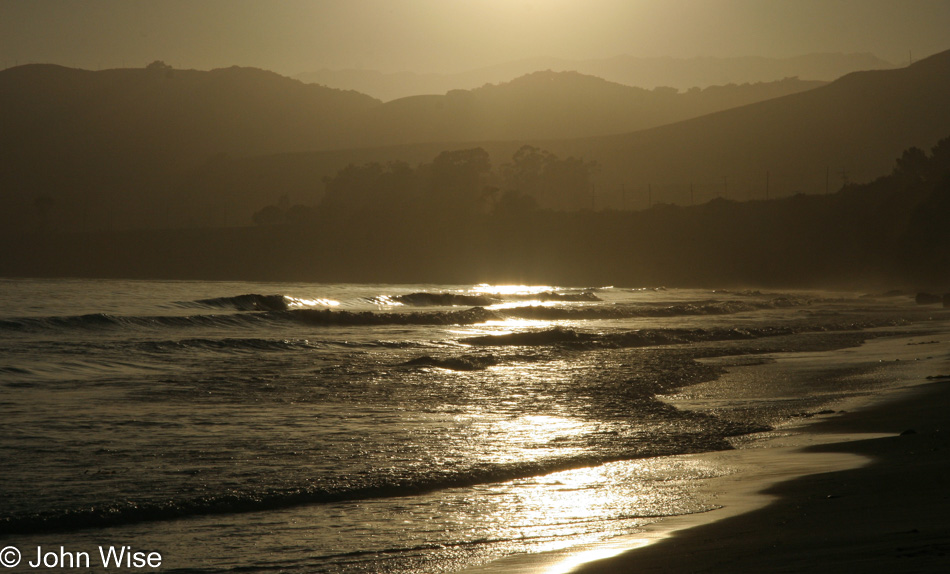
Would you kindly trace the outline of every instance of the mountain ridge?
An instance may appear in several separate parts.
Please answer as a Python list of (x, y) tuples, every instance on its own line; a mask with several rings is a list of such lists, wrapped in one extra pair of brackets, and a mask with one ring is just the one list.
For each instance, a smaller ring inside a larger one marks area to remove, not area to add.
[(825, 84), (789, 78), (774, 82), (731, 86), (717, 86), (680, 93), (672, 89), (648, 90), (624, 85), (574, 71), (559, 72), (544, 70), (524, 75), (507, 82), (487, 85), (469, 90), (452, 90), (443, 95), (420, 95), (388, 101), (368, 112), (361, 130), (376, 135), (375, 143), (403, 143), (435, 141), (480, 141), (526, 139), (553, 139), (583, 137), (641, 130), (761, 100), (812, 89)]
[[(437, 142), (281, 157), (243, 162), (237, 161), (220, 171), (221, 181), (230, 181), (219, 189), (241, 190), (242, 197), (263, 197), (250, 186), (241, 187), (238, 182), (278, 173), (267, 165), (283, 165), (286, 171), (309, 170), (310, 178), (330, 176), (347, 165), (375, 162), (404, 161), (413, 165), (431, 160), (442, 150), (481, 147), (488, 151), (495, 166), (507, 162), (521, 145), (537, 146), (560, 156), (596, 161), (600, 168), (586, 205), (598, 209), (644, 209), (659, 202), (686, 205), (703, 203), (718, 197), (735, 200), (766, 199), (802, 193), (819, 194), (834, 192), (849, 182), (867, 182), (888, 173), (903, 149), (915, 146), (927, 149), (950, 134), (950, 110), (943, 104), (950, 99), (950, 50), (906, 68), (852, 73), (841, 80), (813, 89), (640, 131), (582, 138), (503, 141)], [(321, 193), (314, 188), (305, 189), (296, 178), (287, 178), (284, 187), (298, 201), (317, 202)], [(242, 176), (226, 176), (228, 169)]]
[(305, 81), (342, 88), (356, 89), (385, 101), (421, 94), (443, 94), (452, 89), (474, 89), (487, 84), (498, 84), (537, 70), (576, 71), (625, 85), (649, 89), (664, 86), (685, 90), (695, 87), (776, 81), (788, 77), (800, 77), (807, 80), (832, 81), (851, 71), (871, 69), (889, 69), (895, 66), (869, 53), (817, 53), (783, 58), (769, 58), (754, 56), (728, 58), (706, 57), (689, 58), (617, 56), (599, 59), (576, 60), (548, 57), (531, 58), (455, 73), (386, 72), (372, 70), (322, 70), (297, 74), (292, 77)]
[[(506, 84), (384, 103), (361, 93), (308, 84), (261, 69), (234, 67), (203, 71), (174, 69), (158, 61), (145, 68), (86, 71), (48, 64), (34, 64), (0, 70), (0, 146), (5, 152), (0, 164), (0, 188), (7, 190), (0, 202), (2, 225), (21, 225), (38, 197), (57, 196), (61, 205), (93, 215), (82, 215), (87, 225), (161, 226), (161, 217), (146, 215), (129, 216), (129, 212), (166, 211), (183, 179), (200, 177), (229, 158), (361, 148), (440, 141), (520, 140), (574, 137), (637, 129), (780, 93), (811, 88), (815, 85), (793, 80), (771, 84), (712, 89), (690, 94), (651, 92), (572, 73), (545, 73)], [(526, 91), (540, 79), (543, 87)]]
[[(106, 138), (96, 146), (96, 131), (71, 133), (58, 122), (70, 120), (61, 113), (42, 116), (38, 144), (24, 146), (19, 137), (37, 130), (35, 119), (13, 106), (0, 113), (5, 129), (20, 122), (26, 131), (3, 129), (5, 155), (0, 164), (4, 225), (13, 228), (31, 224), (37, 197), (54, 196), (61, 212), (69, 209), (96, 214), (82, 217), (81, 229), (115, 225), (129, 226), (232, 225), (247, 222), (254, 211), (284, 195), (315, 205), (322, 192), (322, 180), (349, 164), (396, 161), (428, 162), (442, 150), (485, 147), (496, 166), (506, 162), (521, 145), (534, 145), (564, 157), (584, 158), (600, 165), (590, 203), (595, 208), (636, 209), (658, 202), (687, 204), (719, 196), (744, 199), (834, 190), (840, 180), (865, 181), (886, 172), (895, 156), (908, 146), (928, 146), (950, 133), (950, 120), (944, 102), (950, 98), (950, 51), (905, 68), (855, 73), (820, 87), (646, 129), (624, 130), (620, 122), (609, 122), (614, 135), (587, 134), (580, 138), (549, 132), (504, 134), (514, 120), (500, 119), (497, 126), (475, 125), (480, 131), (464, 135), (429, 117), (409, 122), (417, 127), (431, 121), (431, 137), (414, 136), (404, 142), (366, 135), (376, 124), (339, 136), (354, 138), (330, 150), (330, 146), (289, 144), (279, 139), (280, 148), (242, 154), (239, 147), (205, 150), (204, 156), (195, 152), (187, 130), (165, 139), (126, 125), (104, 131)], [(509, 84), (386, 103), (362, 95), (326, 88), (317, 91), (353, 102), (354, 116), (366, 117), (390, 107), (424, 105), (476, 110), (495, 93), (538, 84), (565, 78), (603, 86), (611, 83), (570, 73), (540, 72)], [(223, 128), (179, 121), (199, 137), (214, 137), (230, 145), (236, 135)], [(156, 65), (145, 85), (160, 86), (191, 75)], [(331, 127), (346, 133), (354, 124), (322, 108), (314, 113)], [(612, 85), (608, 91), (662, 99), (673, 94)], [(301, 127), (300, 115), (285, 106), (278, 111), (293, 129)], [(261, 114), (246, 120), (274, 135), (273, 123)], [(212, 110), (232, 122), (246, 119), (232, 108)], [(529, 105), (513, 117), (526, 122), (538, 106)], [(114, 119), (114, 109), (101, 109), (90, 118)], [(189, 162), (183, 167), (162, 154), (183, 154)], [(246, 75), (239, 67), (218, 74), (222, 78)], [(277, 76), (298, 90), (318, 88)], [(563, 109), (548, 116), (568, 123)], [(262, 150), (267, 137), (253, 141)], [(0, 89), (0, 99), (9, 98), (9, 91)], [(0, 88), (8, 73), (0, 71)], [(303, 135), (314, 137), (312, 127)]]

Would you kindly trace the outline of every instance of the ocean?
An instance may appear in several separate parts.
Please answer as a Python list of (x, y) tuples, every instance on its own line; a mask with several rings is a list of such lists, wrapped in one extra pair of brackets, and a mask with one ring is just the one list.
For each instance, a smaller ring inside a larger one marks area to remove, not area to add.
[(726, 368), (715, 358), (742, 357), (738, 363), (774, 360), (775, 353), (834, 349), (920, 324), (945, 311), (917, 306), (910, 297), (828, 292), (779, 292), (593, 287), (461, 285), (381, 285), (43, 279), (1, 279), (0, 284), (0, 541), (6, 561), (14, 547), (23, 557), (15, 571), (30, 571), (29, 561), (97, 567), (100, 547), (160, 555), (160, 572), (451, 573), (511, 554), (538, 552), (607, 540), (663, 517), (709, 511), (715, 503), (696, 497), (693, 484), (729, 471), (682, 455), (734, 448), (737, 441), (819, 412), (837, 398), (876, 391), (868, 384), (798, 386), (729, 409), (728, 397), (712, 409), (679, 409), (665, 398), (693, 384), (715, 380)]

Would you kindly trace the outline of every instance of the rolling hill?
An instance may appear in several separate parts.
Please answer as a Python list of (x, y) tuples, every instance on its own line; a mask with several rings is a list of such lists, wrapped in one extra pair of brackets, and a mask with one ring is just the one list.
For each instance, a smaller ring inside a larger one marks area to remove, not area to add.
[(351, 117), (381, 103), (365, 95), (301, 83), (263, 70), (231, 68), (208, 71), (174, 70), (157, 61), (145, 69), (121, 69), (92, 72), (51, 65), (27, 65), (0, 71), (0, 189), (4, 190), (0, 202), (0, 225), (8, 227), (34, 220), (33, 203), (43, 197), (54, 200), (59, 212), (70, 211), (88, 227), (139, 225), (155, 211), (154, 198), (164, 195), (181, 174), (216, 157), (252, 155), (327, 148), (326, 143), (349, 133)]
[(823, 82), (806, 82), (793, 78), (767, 83), (710, 87), (681, 93), (671, 89), (647, 90), (615, 83), (575, 72), (554, 72), (549, 70), (531, 73), (502, 84), (491, 84), (472, 90), (453, 90), (444, 95), (408, 97), (388, 102), (368, 112), (358, 128), (366, 135), (372, 134), (374, 143), (395, 145), (418, 142), (470, 142), (500, 140), (548, 139), (577, 138), (642, 130), (710, 113), (819, 87)]
[(598, 162), (600, 167), (589, 205), (597, 209), (645, 209), (652, 203), (697, 204), (719, 197), (740, 200), (773, 198), (795, 194), (835, 192), (846, 182), (867, 182), (892, 171), (894, 158), (914, 145), (926, 150), (950, 133), (950, 56), (950, 50), (901, 69), (857, 72), (818, 88), (654, 128), (622, 134), (581, 138), (432, 143), (233, 160), (187, 185), (207, 192), (219, 206), (229, 197), (260, 206), (276, 202), (282, 192), (290, 194), (292, 201), (315, 204), (321, 191), (320, 180), (347, 165), (398, 160), (415, 164), (431, 161), (441, 150), (482, 147), (488, 151), (495, 166), (506, 163), (521, 145), (528, 144), (544, 148), (562, 157), (580, 157)]
[(0, 225), (11, 227), (35, 225), (37, 200), (55, 206), (59, 224), (76, 228), (151, 227), (170, 225), (221, 225), (248, 221), (247, 215), (275, 195), (300, 190), (310, 196), (319, 189), (321, 179), (347, 164), (313, 160), (318, 169), (267, 170), (268, 179), (239, 179), (230, 191), (221, 188), (243, 170), (233, 166), (250, 158), (325, 150), (329, 157), (346, 157), (339, 150), (376, 148), (404, 144), (437, 143), (442, 148), (486, 140), (519, 141), (583, 137), (643, 129), (751, 102), (814, 88), (821, 84), (792, 79), (764, 84), (716, 87), (682, 93), (669, 90), (642, 90), (571, 72), (538, 72), (507, 83), (441, 95), (410, 98), (384, 103), (362, 94), (303, 83), (262, 70), (236, 67), (207, 71), (177, 70), (156, 62), (144, 69), (123, 69), (92, 72), (49, 65), (27, 65), (0, 71), (0, 190)]
[[(0, 274), (336, 281), (531, 281), (594, 284), (621, 279), (626, 284), (716, 284), (849, 285), (856, 281), (945, 286), (947, 243), (942, 228), (950, 195), (946, 170), (950, 125), (950, 51), (900, 69), (854, 73), (821, 87), (657, 127), (627, 133), (576, 138), (414, 143), (400, 146), (239, 156), (220, 155), (169, 175), (153, 195), (134, 188), (112, 196), (133, 198), (138, 204), (66, 204), (60, 195), (41, 197), (20, 212), (2, 212), (21, 232), (0, 233)], [(341, 216), (322, 208), (295, 224), (246, 226), (251, 212), (286, 195), (291, 202), (316, 204), (325, 178), (350, 164), (396, 161), (428, 163), (443, 150), (483, 147), (497, 169), (523, 144), (537, 145), (562, 157), (580, 157), (600, 163), (589, 209), (571, 212), (524, 209), (487, 215), (478, 211), (446, 211), (436, 207), (443, 188), (431, 187), (416, 211), (394, 209), (386, 197), (365, 211)], [(76, 207), (98, 207), (99, 226), (63, 214)], [(158, 230), (124, 230), (109, 220), (133, 213), (152, 214), (139, 221), (122, 220), (124, 227), (171, 227)], [(839, 189), (844, 178), (868, 185), (850, 185), (827, 197), (815, 194)], [(710, 198), (763, 199), (767, 190), (774, 201), (736, 202)], [(54, 174), (61, 167), (53, 153), (45, 167)], [(8, 154), (2, 163), (5, 175), (15, 171)], [(51, 132), (63, 117), (43, 118)], [(690, 209), (656, 203), (702, 204)]]
[(617, 83), (649, 89), (660, 86), (668, 86), (683, 90), (729, 84), (768, 83), (791, 77), (830, 82), (852, 71), (891, 68), (895, 66), (870, 54), (817, 53), (786, 58), (746, 57), (719, 58), (711, 57), (686, 58), (617, 56), (603, 59), (573, 60), (548, 57), (531, 58), (463, 72), (449, 74), (406, 72), (386, 73), (374, 70), (322, 70), (294, 75), (299, 80), (345, 89), (353, 89), (386, 101), (417, 95), (442, 94), (455, 89), (471, 90), (487, 84), (498, 84), (540, 70), (575, 71)]
[(819, 88), (652, 129), (621, 135), (549, 143), (549, 149), (563, 155), (578, 155), (597, 160), (602, 166), (600, 184), (607, 196), (622, 185), (634, 192), (653, 191), (653, 201), (689, 204), (691, 182), (696, 200), (722, 195), (734, 199), (765, 198), (766, 186), (772, 197), (797, 193), (821, 193), (838, 189), (843, 183), (867, 181), (887, 173), (902, 150), (912, 146), (928, 149), (950, 131), (950, 50), (901, 69), (855, 72)]

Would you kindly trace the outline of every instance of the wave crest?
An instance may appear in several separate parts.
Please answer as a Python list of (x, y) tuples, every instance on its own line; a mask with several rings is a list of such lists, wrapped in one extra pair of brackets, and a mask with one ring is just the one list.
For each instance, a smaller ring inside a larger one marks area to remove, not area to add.
[(427, 355), (416, 358), (403, 363), (403, 366), (424, 367), (434, 367), (457, 371), (472, 371), (483, 370), (489, 367), (499, 364), (499, 360), (492, 355), (476, 355), (467, 354), (456, 357), (438, 358)]
[(287, 297), (283, 295), (242, 294), (244, 295), (203, 299), (191, 302), (179, 303), (184, 306), (191, 306), (226, 309), (232, 309), (240, 311), (274, 311), (287, 310), (289, 306)]

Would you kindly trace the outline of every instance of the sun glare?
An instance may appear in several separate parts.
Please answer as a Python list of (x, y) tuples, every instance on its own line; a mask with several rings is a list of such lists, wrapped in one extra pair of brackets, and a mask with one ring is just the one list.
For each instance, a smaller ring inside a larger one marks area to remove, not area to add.
[(552, 286), (532, 285), (501, 285), (479, 284), (468, 291), (474, 293), (505, 295), (520, 295), (537, 294), (555, 290), (557, 288)]
[(340, 302), (335, 300), (319, 298), (317, 299), (309, 299), (285, 296), (285, 301), (288, 307), (294, 309), (302, 309), (316, 307), (335, 307), (340, 305)]

